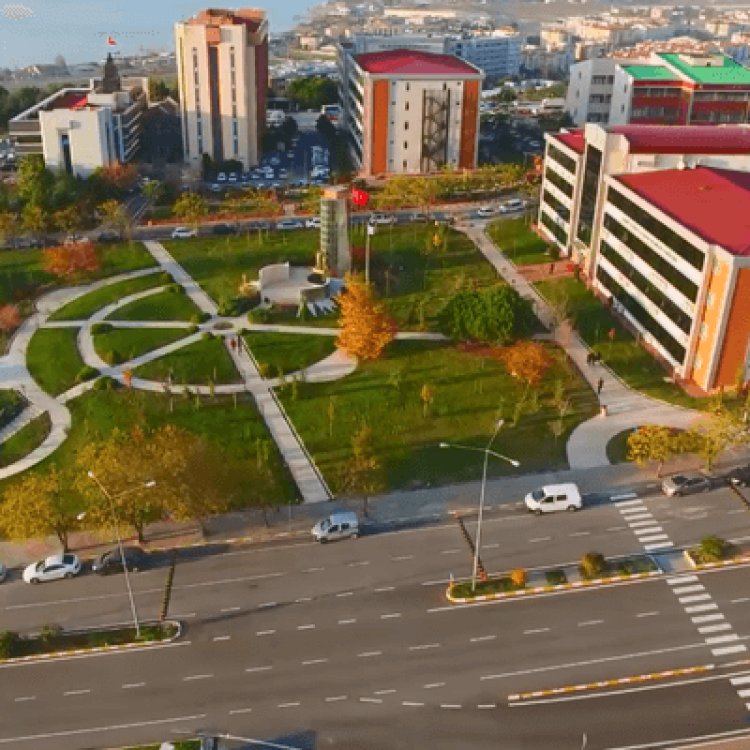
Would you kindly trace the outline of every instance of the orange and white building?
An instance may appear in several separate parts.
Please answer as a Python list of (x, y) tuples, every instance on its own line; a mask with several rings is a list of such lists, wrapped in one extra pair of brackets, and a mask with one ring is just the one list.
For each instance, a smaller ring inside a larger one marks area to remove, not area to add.
[(483, 73), (476, 67), (454, 56), (406, 49), (397, 49), (356, 55), (346, 54), (340, 64), (343, 125), (350, 137), (352, 154), (362, 176), (429, 173), (447, 167), (474, 169), (477, 163), (479, 128), (479, 104)]
[(268, 73), (268, 26), (265, 10), (244, 8), (237, 10), (208, 9), (175, 26), (176, 52), (184, 157), (187, 163), (198, 168), (205, 153), (217, 162), (240, 160), (245, 169), (258, 163), (261, 152), (261, 139), (265, 128)]

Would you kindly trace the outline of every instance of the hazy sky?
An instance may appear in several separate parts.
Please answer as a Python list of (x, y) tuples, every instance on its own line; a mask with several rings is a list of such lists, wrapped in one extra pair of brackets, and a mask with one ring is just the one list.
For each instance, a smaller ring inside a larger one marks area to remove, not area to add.
[[(0, 0), (0, 67), (14, 67), (37, 63), (51, 63), (57, 54), (62, 54), (69, 63), (101, 59), (108, 51), (119, 50), (124, 54), (151, 49), (173, 50), (173, 23), (187, 17), (204, 7), (266, 7), (271, 33), (291, 29), (295, 16), (304, 14), (308, 7), (316, 4), (316, 0), (276, 0), (267, 7), (260, 3), (192, 2), (188, 0), (22, 0), (10, 2)], [(107, 34), (119, 42), (117, 47), (106, 47)]]

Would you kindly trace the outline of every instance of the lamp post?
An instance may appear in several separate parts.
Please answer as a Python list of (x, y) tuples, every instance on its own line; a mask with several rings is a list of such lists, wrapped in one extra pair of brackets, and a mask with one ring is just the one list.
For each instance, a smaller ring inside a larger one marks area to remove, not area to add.
[(140, 637), (140, 625), (133, 593), (132, 589), (121, 536), (119, 530), (118, 520), (115, 508), (114, 500), (123, 496), (144, 488), (150, 488), (156, 485), (155, 480), (150, 480), (127, 490), (115, 496), (113, 496), (96, 476), (93, 471), (89, 470), (87, 475), (98, 487), (108, 502), (117, 543), (123, 569), (133, 622), (137, 638)]
[(475, 591), (480, 552), (482, 524), (485, 500), (487, 473), (489, 456), (492, 455), (505, 461), (515, 467), (520, 466), (520, 462), (490, 449), (504, 422), (502, 418), (496, 423), (494, 432), (484, 449), (466, 445), (443, 442), (439, 444), (441, 448), (454, 448), (483, 453), (484, 455), (478, 514), (477, 530), (475, 542), (471, 584), (472, 592)]

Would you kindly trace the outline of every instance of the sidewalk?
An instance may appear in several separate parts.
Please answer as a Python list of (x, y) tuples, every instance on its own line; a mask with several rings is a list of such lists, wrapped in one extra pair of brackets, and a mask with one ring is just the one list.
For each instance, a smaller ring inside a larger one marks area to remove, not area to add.
[[(530, 302), (538, 318), (552, 333), (552, 340), (563, 349), (593, 390), (598, 393), (600, 405), (606, 406), (607, 416), (602, 415), (589, 419), (576, 427), (567, 442), (567, 458), (572, 469), (584, 469), (609, 465), (606, 448), (610, 439), (621, 432), (647, 424), (657, 424), (685, 430), (701, 417), (701, 413), (649, 398), (630, 388), (604, 364), (589, 365), (587, 359), (591, 350), (569, 325), (556, 325), (554, 312), (532, 285), (494, 244), (485, 231), (485, 224), (472, 224), (456, 227), (465, 233), (504, 279), (516, 289), (522, 297)], [(602, 388), (598, 388), (600, 379)]]

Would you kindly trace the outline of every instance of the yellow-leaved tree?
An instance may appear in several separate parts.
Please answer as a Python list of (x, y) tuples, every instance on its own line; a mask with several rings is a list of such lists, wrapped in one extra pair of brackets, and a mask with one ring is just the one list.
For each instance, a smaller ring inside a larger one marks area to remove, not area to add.
[(396, 330), (395, 322), (385, 311), (384, 306), (375, 297), (372, 287), (350, 273), (345, 280), (345, 290), (338, 298), (341, 313), (339, 323), (341, 330), (336, 343), (338, 347), (351, 355), (363, 360), (376, 359), (381, 355), (385, 347), (394, 339)]

